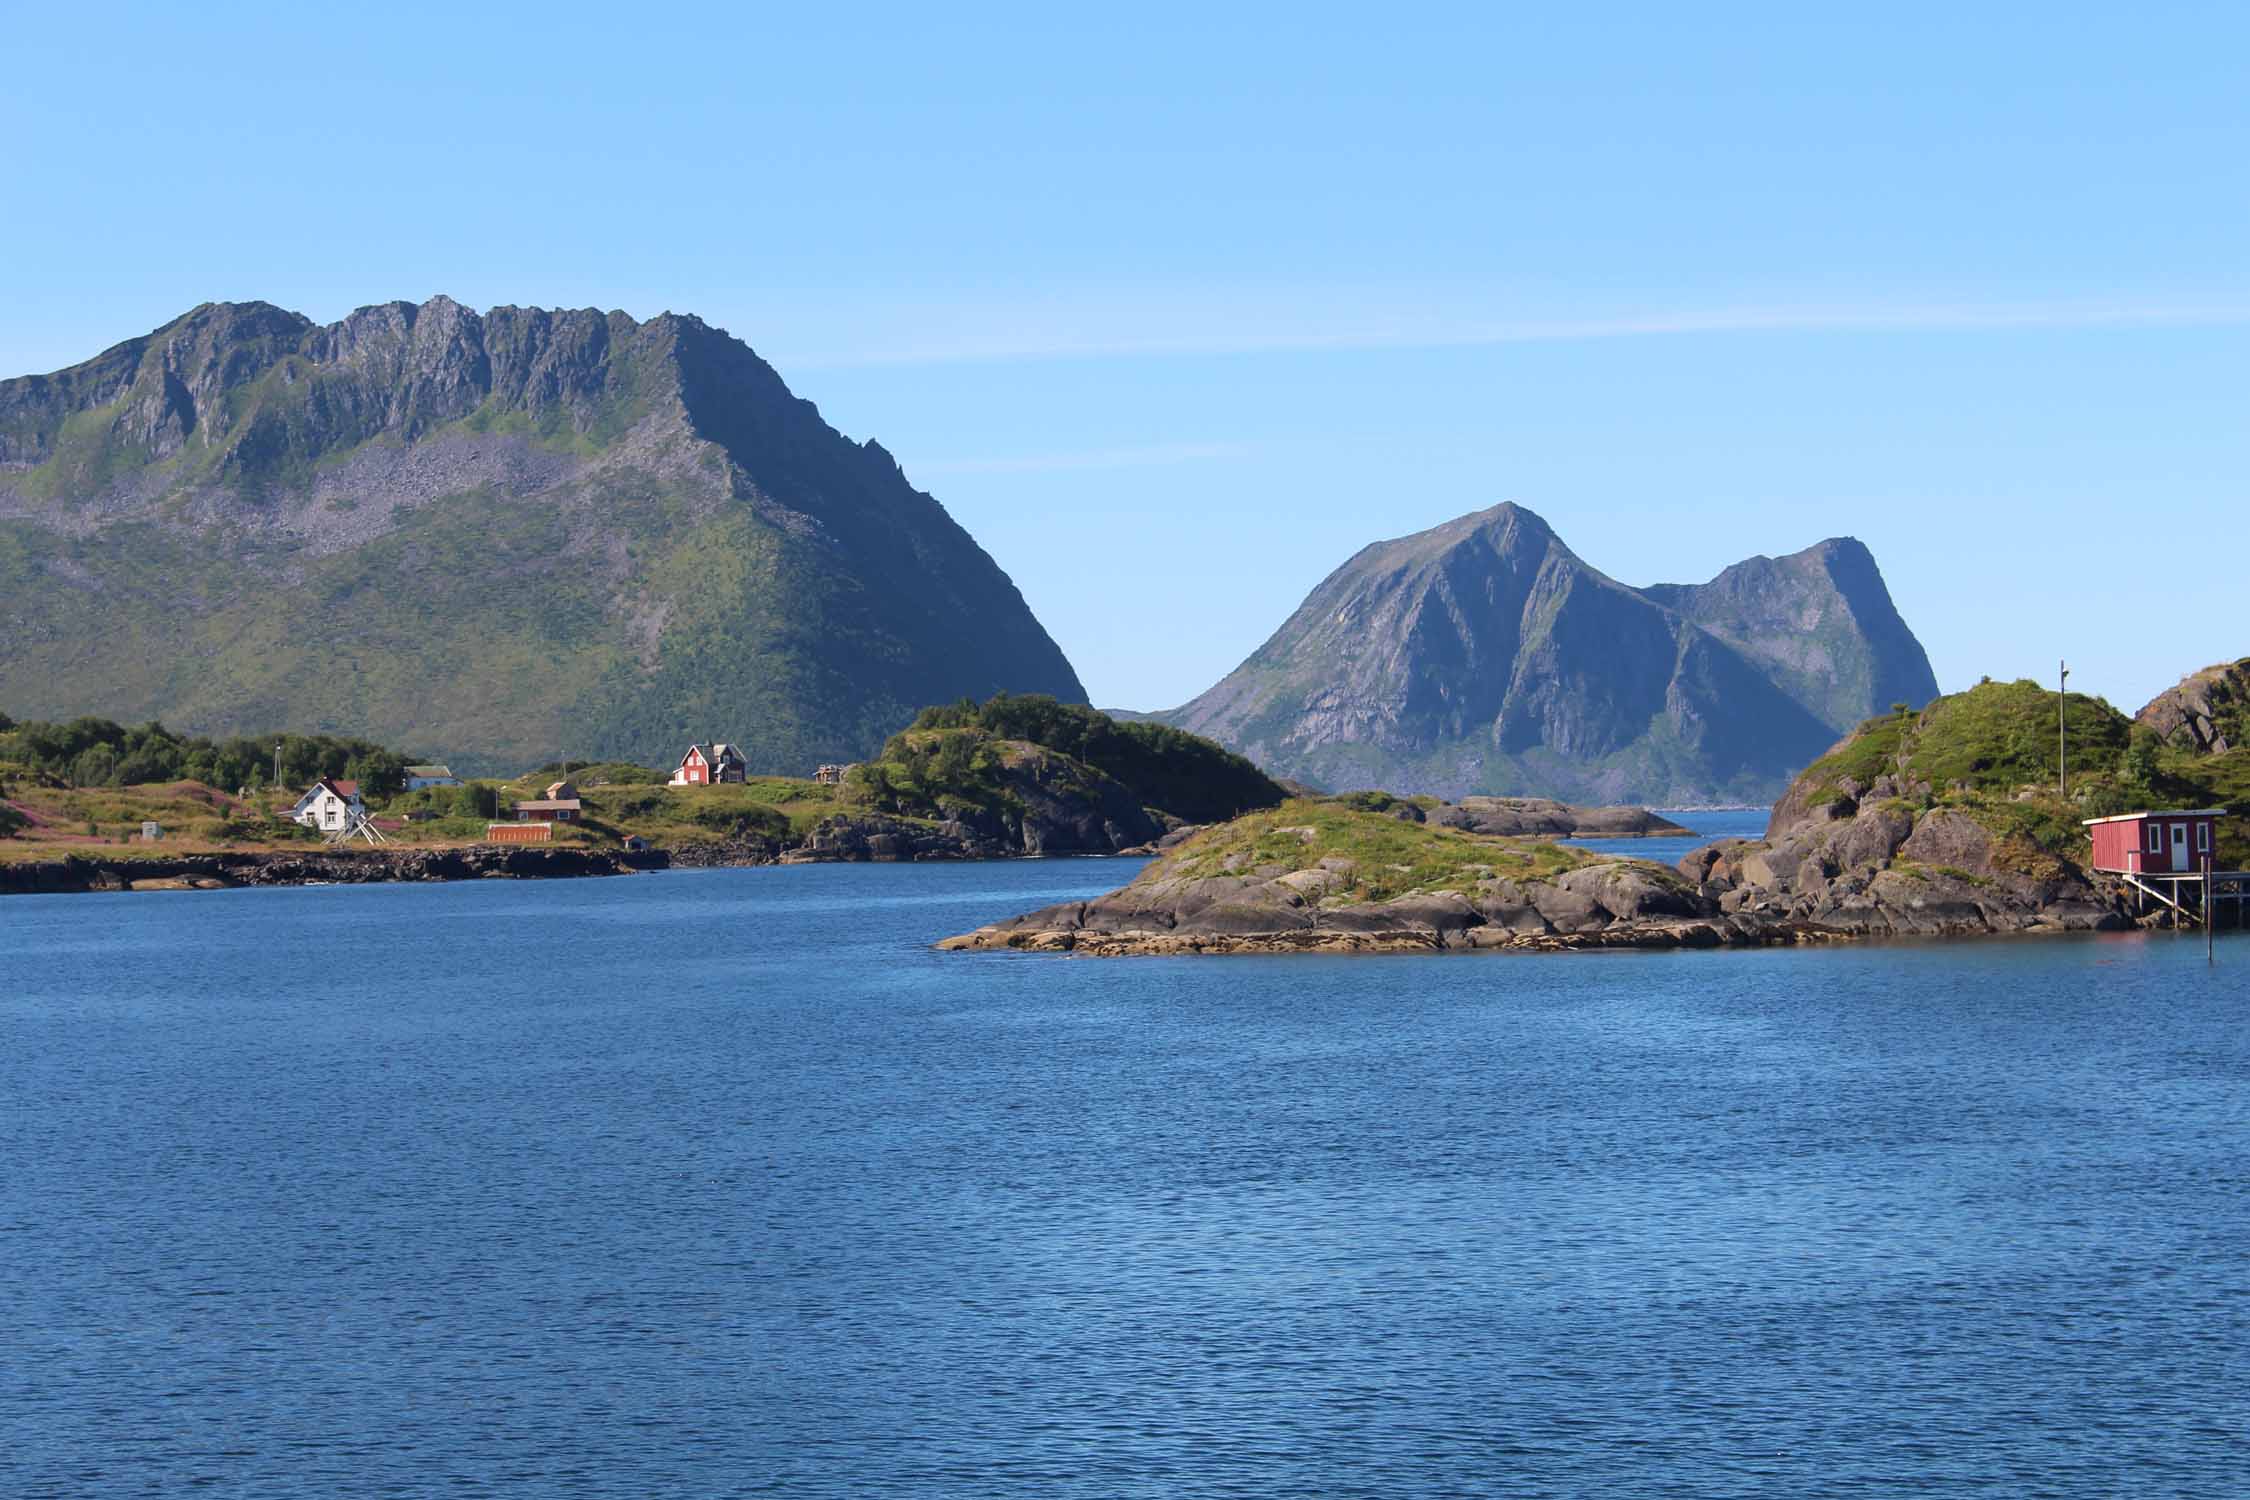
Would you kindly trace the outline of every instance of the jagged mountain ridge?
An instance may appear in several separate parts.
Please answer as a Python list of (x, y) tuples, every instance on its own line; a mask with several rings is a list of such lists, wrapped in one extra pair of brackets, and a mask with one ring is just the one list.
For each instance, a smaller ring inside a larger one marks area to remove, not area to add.
[(1925, 652), (1896, 609), (1871, 552), (1854, 537), (1830, 538), (1784, 558), (1757, 556), (1731, 566), (1702, 585), (1659, 584), (1642, 587), (1641, 594), (1681, 614), (1758, 663), (1784, 691), (1840, 734), (1867, 716), (1902, 701), (1920, 707), (1939, 691)]
[(1840, 538), (1784, 559), (1753, 558), (1703, 585), (1631, 589), (1586, 564), (1532, 511), (1506, 503), (1412, 536), (1367, 546), (1322, 582), (1271, 639), (1217, 686), (1160, 718), (1239, 750), (1278, 774), (1339, 788), (1368, 787), (1449, 797), (1493, 792), (1665, 805), (1726, 800), (1767, 801), (1842, 731), (1898, 698), (1920, 703), (1937, 692), (1926, 657), (1892, 606), (1872, 558), (1858, 542)]
[(69, 370), (0, 382), (0, 701), (17, 714), (165, 718), (210, 733), (277, 724), (358, 733), (473, 764), (508, 765), (565, 754), (665, 761), (688, 739), (730, 737), (766, 769), (869, 755), (922, 704), (1007, 690), (1084, 700), (1078, 678), (1000, 567), (876, 444), (846, 440), (745, 344), (693, 317), (498, 307), (481, 314), (441, 297), (366, 307), (329, 326), (263, 303), (208, 304)]

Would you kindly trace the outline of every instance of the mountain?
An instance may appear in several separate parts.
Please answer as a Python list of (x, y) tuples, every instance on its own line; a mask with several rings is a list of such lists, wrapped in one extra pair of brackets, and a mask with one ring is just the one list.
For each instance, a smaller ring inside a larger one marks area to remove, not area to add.
[(1532, 511), (1507, 503), (1401, 539), (1369, 545), (1329, 576), (1261, 648), (1212, 689), (1160, 718), (1245, 753), (1274, 774), (1326, 785), (1431, 794), (1510, 793), (1667, 805), (1724, 800), (1767, 801), (1850, 725), (1897, 700), (1920, 704), (1937, 691), (1926, 657), (1895, 611), (1871, 556), (1857, 541), (1834, 540), (1784, 559), (1753, 558), (1704, 585), (1631, 589), (1587, 565)]
[(66, 371), (0, 382), (0, 705), (21, 716), (161, 717), (215, 735), (266, 725), (360, 734), (474, 767), (519, 766), (563, 754), (667, 764), (690, 739), (732, 739), (760, 770), (796, 770), (871, 754), (923, 704), (1015, 690), (1083, 701), (1081, 683), (1004, 572), (879, 445), (846, 440), (746, 345), (693, 317), (500, 307), (481, 314), (443, 297), (366, 307), (329, 326), (263, 303), (210, 304)]
[(1639, 592), (1682, 615), (1757, 663), (1788, 695), (1840, 733), (1871, 714), (1901, 701), (1919, 708), (1939, 691), (1925, 652), (1893, 604), (1872, 553), (1855, 538), (1833, 538), (1781, 559), (1759, 556), (1734, 565), (1702, 585), (1650, 585)]

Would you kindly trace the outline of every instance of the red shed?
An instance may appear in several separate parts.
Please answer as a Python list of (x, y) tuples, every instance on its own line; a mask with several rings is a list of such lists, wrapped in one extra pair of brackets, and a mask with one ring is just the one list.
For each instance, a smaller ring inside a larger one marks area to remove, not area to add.
[(2169, 811), (2144, 811), (2085, 821), (2093, 837), (2094, 869), (2121, 874), (2189, 875), (2202, 872), (2207, 861), (2215, 861), (2216, 821), (2227, 814), (2225, 808)]

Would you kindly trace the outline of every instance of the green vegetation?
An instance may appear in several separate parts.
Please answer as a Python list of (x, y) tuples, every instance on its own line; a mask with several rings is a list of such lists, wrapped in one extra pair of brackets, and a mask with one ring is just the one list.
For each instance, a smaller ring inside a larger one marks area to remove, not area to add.
[(1445, 890), (1468, 891), (1487, 878), (1545, 879), (1585, 865), (1610, 862), (1603, 857), (1550, 841), (1498, 838), (1399, 819), (1350, 798), (1294, 799), (1197, 834), (1145, 870), (1139, 882), (1261, 872), (1281, 874), (1351, 862), (1341, 870), (1350, 884), (1331, 896), (1354, 901), (1378, 901)]
[[(2068, 733), (2069, 798), (2061, 796), (2056, 785), (2057, 699), (2055, 691), (2028, 680), (2003, 683), (1987, 680), (1964, 692), (1939, 698), (1919, 713), (1900, 711), (1866, 721), (1842, 744), (1805, 769), (1789, 799), (1809, 808), (1855, 801), (1881, 778), (1890, 777), (1912, 811), (1947, 806), (1973, 817), (1996, 838), (1995, 859), (2003, 866), (2031, 876), (2050, 873), (2058, 860), (2081, 864), (2089, 851), (2084, 819), (2141, 809), (2192, 806), (2250, 807), (2250, 750), (2205, 757), (2189, 747), (2168, 746), (2101, 699), (2070, 693), (2063, 710)], [(2239, 818), (2221, 821), (2219, 860), (2239, 869), (2250, 856), (2250, 836)]]
[[(356, 314), (346, 337), (262, 304), (210, 304), (80, 366), (34, 382), (0, 382), (0, 436), (17, 459), (8, 484), (34, 504), (0, 521), (0, 597), (36, 601), (12, 621), (0, 659), (0, 699), (43, 718), (91, 707), (116, 719), (170, 718), (228, 735), (270, 723), (414, 744), (472, 773), (570, 753), (662, 763), (693, 738), (731, 738), (759, 769), (796, 772), (865, 756), (930, 700), (996, 683), (1077, 695), (1077, 678), (993, 561), (879, 449), (842, 438), (743, 345), (692, 320), (499, 307), (477, 318), (438, 302)], [(460, 382), (400, 378), (403, 351), (435, 341), (459, 355)], [(494, 383), (493, 369), (537, 366), (540, 380)], [(398, 473), (450, 474), (448, 494)]]
[(568, 779), (582, 788), (636, 785), (662, 785), (668, 780), (667, 773), (628, 762), (559, 760), (546, 763), (524, 774), (523, 781)]
[[(1808, 767), (1801, 778), (1815, 803), (1836, 795), (1847, 777), (1866, 787), (1885, 774), (1943, 789), (1958, 785), (1983, 792), (2052, 783), (2056, 778), (2057, 704), (2055, 692), (2027, 679), (2011, 683), (1984, 682), (1966, 692), (1937, 698), (1918, 714), (1898, 711), (1864, 722), (1846, 742)], [(2118, 773), (2128, 746), (2130, 720), (2101, 699), (2070, 693), (2064, 709), (2072, 780)]]
[(1189, 823), (1220, 822), (1249, 810), (1277, 805), (1287, 792), (1248, 760), (1204, 738), (1156, 722), (1120, 722), (1086, 706), (1062, 704), (1050, 696), (999, 694), (980, 705), (970, 701), (922, 710), (905, 734), (886, 744), (883, 762), (916, 761), (907, 778), (919, 786), (926, 771), (935, 775), (934, 787), (946, 792), (952, 779), (969, 778), (979, 791), (978, 765), (992, 766), (989, 755), (980, 762), (978, 741), (932, 740), (916, 732), (970, 730), (988, 739), (1023, 741), (1049, 749), (1103, 773), (1128, 788), (1141, 803)]
[(325, 775), (357, 779), (369, 798), (387, 797), (403, 786), (406, 758), (381, 746), (360, 739), (285, 734), (215, 740), (198, 736), (179, 736), (155, 721), (131, 729), (101, 718), (83, 717), (65, 723), (13, 722), (0, 715), (0, 759), (42, 772), (71, 787), (122, 787), (187, 780), (223, 787), (256, 787), (271, 776), (279, 744), (282, 784), (299, 787)]
[[(851, 801), (894, 815), (935, 820), (969, 814), (1022, 815), (1022, 802), (1005, 778), (1012, 746), (979, 729), (908, 730), (892, 737), (878, 758), (851, 766), (843, 786)], [(1090, 778), (1073, 775), (1070, 781), (1090, 784)]]
[(0, 767), (0, 830), (0, 859), (43, 858), (94, 843), (110, 858), (139, 837), (144, 822), (155, 822), (162, 828), (162, 845), (130, 847), (150, 854), (318, 841), (318, 835), (285, 820), (277, 808), (287, 806), (285, 793), (243, 801), (193, 781), (119, 787), (68, 787), (58, 778), (16, 764)]
[(745, 783), (695, 787), (667, 785), (664, 776), (626, 763), (605, 763), (562, 774), (551, 764), (512, 780), (477, 783), (477, 789), (511, 807), (515, 801), (542, 798), (548, 785), (565, 778), (578, 790), (585, 822), (556, 826), (556, 838), (605, 844), (635, 834), (660, 846), (683, 842), (705, 842), (741, 836), (801, 837), (825, 816), (850, 809), (838, 787), (820, 784), (808, 778), (756, 777)]

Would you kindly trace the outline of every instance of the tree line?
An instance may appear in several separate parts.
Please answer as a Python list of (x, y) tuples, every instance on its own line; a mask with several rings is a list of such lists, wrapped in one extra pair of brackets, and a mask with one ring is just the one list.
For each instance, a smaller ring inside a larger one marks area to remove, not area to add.
[(0, 713), (0, 763), (13, 763), (58, 779), (72, 787), (107, 787), (193, 780), (224, 790), (261, 788), (274, 776), (278, 746), (280, 785), (300, 788), (323, 776), (358, 780), (366, 797), (386, 798), (403, 789), (407, 758), (385, 747), (362, 739), (324, 735), (282, 734), (221, 739), (180, 735), (153, 721), (133, 728), (90, 716), (63, 722), (15, 721)]
[[(971, 699), (923, 709), (907, 732), (977, 728), (999, 738), (1028, 741), (1073, 757), (1122, 783), (1144, 802), (1193, 823), (1224, 821), (1249, 810), (1277, 805), (1289, 794), (1249, 760), (1199, 736), (1156, 722), (1120, 721), (1087, 706), (1066, 704), (1046, 695), (1000, 693), (980, 704)], [(966, 751), (941, 745), (930, 768), (943, 776)], [(898, 761), (908, 753), (910, 743), (904, 734), (885, 747), (884, 761)]]

